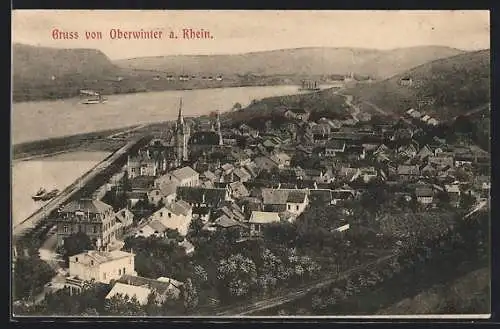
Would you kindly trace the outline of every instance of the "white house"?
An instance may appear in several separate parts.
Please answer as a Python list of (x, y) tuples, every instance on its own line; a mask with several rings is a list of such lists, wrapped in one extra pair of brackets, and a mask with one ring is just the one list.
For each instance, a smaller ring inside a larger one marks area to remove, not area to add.
[(126, 273), (136, 275), (134, 260), (135, 255), (131, 253), (117, 250), (109, 252), (100, 252), (92, 250), (69, 257), (69, 275), (85, 281), (89, 281), (93, 280), (108, 284), (112, 280), (116, 280)]
[(181, 235), (185, 236), (187, 232), (192, 219), (192, 207), (186, 202), (182, 200), (178, 200), (163, 207), (155, 212), (146, 220), (146, 224), (141, 227), (135, 235), (147, 237), (154, 234), (163, 234), (167, 229), (178, 230)]
[(307, 206), (309, 202), (308, 195), (306, 191), (296, 190), (298, 191), (290, 190), (286, 201), (286, 211), (296, 216), (300, 215), (305, 209)]
[(175, 170), (160, 177), (155, 180), (154, 184), (156, 188), (160, 188), (162, 184), (174, 183), (177, 186), (197, 186), (200, 184), (199, 173), (190, 167), (188, 166)]
[(274, 212), (270, 212), (252, 211), (249, 221), (250, 227), (250, 236), (262, 236), (263, 232), (263, 228), (267, 225), (274, 223), (280, 223), (280, 218), (279, 213)]

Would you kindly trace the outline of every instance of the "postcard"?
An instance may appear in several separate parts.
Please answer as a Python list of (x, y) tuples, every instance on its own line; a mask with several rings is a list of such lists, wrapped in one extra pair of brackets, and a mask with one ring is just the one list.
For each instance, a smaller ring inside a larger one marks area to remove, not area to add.
[(366, 11), (72, 10), (13, 10), (12, 19), (11, 224), (12, 245), (11, 316), (14, 320), (30, 317), (121, 318), (334, 319), (474, 319), (491, 317), (490, 216), (491, 156), (490, 145), (490, 11), (457, 10), (401, 11)]

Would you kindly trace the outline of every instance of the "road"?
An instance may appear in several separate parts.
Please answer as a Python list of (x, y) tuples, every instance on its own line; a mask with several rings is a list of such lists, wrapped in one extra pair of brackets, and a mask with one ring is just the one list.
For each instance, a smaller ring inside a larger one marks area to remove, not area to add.
[(229, 306), (223, 310), (219, 310), (216, 314), (218, 316), (239, 316), (251, 314), (256, 312), (286, 304), (298, 299), (302, 298), (312, 291), (327, 287), (336, 282), (346, 278), (353, 273), (381, 263), (395, 257), (395, 253), (368, 263), (357, 266), (339, 274), (314, 282), (308, 284), (307, 286), (295, 289), (284, 295), (265, 299), (249, 304), (237, 306)]

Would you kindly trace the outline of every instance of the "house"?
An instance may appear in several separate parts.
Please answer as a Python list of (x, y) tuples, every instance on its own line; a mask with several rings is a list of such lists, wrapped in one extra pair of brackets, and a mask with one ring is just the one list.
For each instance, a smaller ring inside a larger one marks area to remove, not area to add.
[(228, 188), (213, 188), (191, 187), (183, 187), (181, 186), (177, 188), (177, 199), (185, 201), (193, 207), (203, 207), (216, 208), (224, 201), (230, 200), (230, 196)]
[(203, 228), (204, 230), (213, 231), (224, 229), (234, 229), (239, 231), (240, 236), (243, 236), (246, 231), (247, 233), (249, 228), (246, 224), (239, 221), (234, 218), (232, 218), (225, 214), (218, 217), (212, 222), (208, 222)]
[(264, 188), (261, 192), (262, 197), (263, 201), (264, 210), (268, 211), (277, 212), (282, 212), (286, 211), (287, 207), (287, 202), (289, 190), (283, 189), (278, 189)]
[(413, 85), (413, 81), (412, 78), (406, 77), (405, 78), (401, 78), (400, 81), (400, 85), (403, 86), (409, 87)]
[(329, 157), (333, 157), (337, 155), (338, 153), (342, 153), (346, 150), (346, 145), (345, 141), (334, 139), (327, 141), (325, 147), (325, 156)]
[[(192, 207), (186, 202), (182, 200), (178, 200), (163, 207), (152, 214), (148, 219), (150, 223), (146, 225), (146, 229), (149, 233), (150, 231), (147, 226), (151, 227), (151, 222), (152, 224), (153, 232), (157, 232), (161, 234), (168, 229), (176, 230), (177, 229), (182, 236), (186, 236), (192, 217)], [(162, 223), (159, 226), (156, 222)], [(144, 228), (142, 228), (142, 229), (144, 233)]]
[(141, 286), (136, 286), (125, 284), (118, 282), (116, 282), (110, 292), (106, 295), (105, 299), (108, 303), (114, 296), (128, 296), (129, 299), (135, 298), (139, 304), (145, 306), (148, 302), (149, 296), (151, 295), (152, 291), (148, 288)]
[(133, 192), (137, 192), (146, 193), (154, 187), (155, 178), (151, 176), (137, 176), (129, 180), (130, 187)]
[(248, 181), (251, 180), (252, 176), (245, 168), (241, 167), (233, 170), (233, 174), (235, 179), (236, 180), (243, 183)]
[(330, 189), (311, 189), (309, 193), (309, 197), (311, 205), (312, 204), (319, 205), (323, 205), (325, 206), (331, 204), (333, 199), (332, 197), (332, 193)]
[(250, 229), (250, 236), (254, 237), (258, 237), (263, 235), (264, 226), (275, 223), (280, 223), (281, 220), (279, 214), (275, 212), (270, 212), (252, 211), (249, 221)]
[(128, 178), (133, 178), (139, 176), (151, 176), (153, 177), (157, 175), (161, 169), (157, 159), (152, 157), (149, 151), (144, 151), (140, 150), (136, 156), (128, 156), (127, 163), (127, 168)]
[(229, 187), (230, 193), (232, 198), (237, 199), (249, 196), (250, 194), (248, 190), (245, 186), (241, 181), (237, 181), (230, 184), (229, 183)]
[(398, 165), (397, 170), (397, 174), (401, 180), (407, 181), (410, 180), (417, 179), (420, 175), (420, 170), (418, 165)]
[(164, 204), (168, 204), (174, 201), (176, 197), (176, 193), (177, 183), (174, 182), (170, 183), (164, 182), (158, 187), (156, 187), (147, 192), (147, 196), (149, 203), (158, 206), (160, 202)]
[(454, 167), (454, 161), (453, 156), (443, 152), (443, 153), (437, 155), (431, 156), (428, 159), (428, 163), (440, 165), (438, 166), (445, 166)]
[(282, 169), (282, 168), (291, 166), (290, 165), (291, 159), (291, 157), (285, 153), (281, 152), (271, 156), (271, 160), (276, 163), (278, 164), (278, 168)]
[(179, 298), (180, 294), (180, 290), (183, 284), (183, 283), (173, 279), (162, 277), (155, 279), (148, 278), (135, 275), (124, 275), (118, 279), (117, 283), (135, 287), (142, 287), (147, 289), (155, 294), (157, 303), (162, 303), (169, 299), (175, 299)]
[(305, 190), (289, 190), (289, 192), (286, 201), (286, 211), (296, 216), (300, 215), (305, 209), (309, 203), (308, 194)]
[(458, 184), (445, 184), (445, 190), (449, 197), (450, 201), (450, 203), (457, 205), (459, 204), (461, 193), (460, 188)]
[(427, 115), (425, 115), (421, 117), (421, 121), (425, 123), (426, 121), (427, 123), (430, 118), (431, 120), (431, 117), (430, 116), (426, 114)]
[(415, 190), (415, 195), (418, 202), (424, 205), (426, 205), (431, 204), (434, 200), (434, 191), (432, 188), (428, 187), (417, 187)]
[(163, 223), (158, 220), (150, 220), (152, 221), (147, 221), (138, 227), (135, 233), (136, 238), (137, 237), (146, 237), (146, 238), (154, 235), (155, 236), (163, 236), (167, 228), (166, 226), (162, 224)]
[(315, 141), (324, 141), (329, 139), (331, 133), (332, 127), (330, 124), (326, 123), (319, 123), (321, 124), (314, 125), (312, 128), (312, 133)]
[(134, 215), (128, 208), (124, 208), (124, 209), (119, 210), (115, 215), (117, 221), (119, 221), (122, 225), (123, 229), (124, 228), (131, 226), (133, 223)]
[(127, 205), (132, 208), (140, 201), (143, 200), (148, 200), (148, 193), (144, 191), (128, 191), (130, 192), (126, 192)]
[(418, 152), (416, 155), (420, 160), (423, 160), (434, 155), (434, 153), (428, 145), (424, 145)]
[(69, 257), (69, 275), (85, 281), (94, 281), (108, 284), (111, 280), (115, 280), (127, 273), (135, 275), (134, 261), (135, 255), (132, 253), (117, 250), (109, 252), (102, 252), (91, 250)]
[(64, 239), (77, 232), (82, 232), (88, 235), (94, 245), (99, 249), (105, 249), (109, 243), (116, 240), (122, 230), (122, 223), (116, 217), (112, 207), (101, 201), (86, 198), (72, 201), (65, 205), (58, 213), (54, 220), (57, 226), (57, 243), (60, 247), (64, 243)]
[(353, 199), (356, 197), (356, 191), (354, 190), (350, 187), (346, 185), (345, 185), (340, 188), (339, 188), (332, 190), (332, 199), (331, 204), (336, 205), (348, 200)]
[(288, 108), (285, 113), (285, 117), (302, 121), (307, 121), (309, 117), (310, 114), (305, 109), (299, 108)]
[(279, 165), (269, 157), (265, 156), (260, 156), (262, 157), (257, 157), (253, 160), (255, 163), (258, 169), (262, 170), (266, 170), (269, 171), (275, 168), (278, 168)]
[(360, 177), (363, 181), (363, 182), (367, 183), (375, 179), (378, 175), (377, 170), (374, 168), (376, 167), (364, 167), (359, 169), (359, 173), (358, 177)]
[(412, 144), (408, 144), (410, 145), (406, 145), (399, 147), (397, 151), (399, 156), (405, 157), (408, 158), (413, 158), (417, 155), (417, 151), (418, 151), (414, 145)]
[(155, 186), (160, 187), (164, 183), (174, 183), (178, 186), (197, 186), (200, 184), (199, 173), (190, 167), (187, 166), (182, 168), (175, 170), (161, 177), (155, 181)]

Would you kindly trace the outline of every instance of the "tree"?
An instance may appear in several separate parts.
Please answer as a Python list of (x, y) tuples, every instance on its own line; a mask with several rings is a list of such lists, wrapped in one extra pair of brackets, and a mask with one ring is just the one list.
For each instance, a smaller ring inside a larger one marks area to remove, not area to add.
[(237, 111), (242, 109), (242, 105), (238, 102), (234, 104), (232, 108), (232, 110)]
[(196, 288), (193, 284), (190, 278), (189, 277), (181, 288), (181, 294), (183, 302), (184, 307), (187, 312), (189, 312), (193, 310), (197, 307), (198, 303), (198, 294)]
[(51, 280), (56, 273), (50, 266), (49, 264), (42, 260), (36, 254), (29, 257), (19, 257), (15, 260), (14, 267), (13, 283), (14, 283), (13, 291), (14, 295), (14, 299), (24, 299), (33, 297), (42, 290), (44, 285)]
[(92, 242), (89, 236), (82, 232), (77, 233), (73, 234), (64, 239), (64, 251), (65, 249), (64, 257), (66, 262), (68, 262), (68, 257), (78, 254), (87, 250), (92, 250), (94, 247)]
[(138, 316), (145, 315), (145, 312), (135, 296), (131, 298), (127, 295), (118, 294), (107, 300), (106, 310), (109, 315), (124, 316)]
[(255, 264), (252, 260), (240, 254), (235, 254), (226, 259), (221, 260), (217, 269), (217, 277), (220, 282), (224, 294), (228, 294), (231, 296), (240, 297), (248, 294), (252, 286), (254, 286), (257, 280), (257, 272)]

